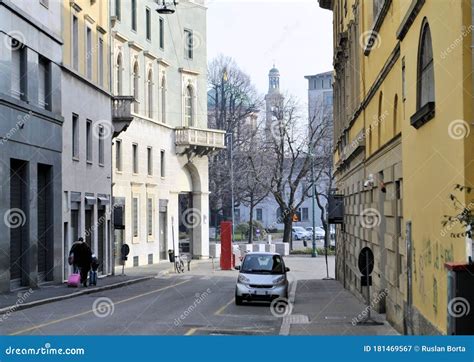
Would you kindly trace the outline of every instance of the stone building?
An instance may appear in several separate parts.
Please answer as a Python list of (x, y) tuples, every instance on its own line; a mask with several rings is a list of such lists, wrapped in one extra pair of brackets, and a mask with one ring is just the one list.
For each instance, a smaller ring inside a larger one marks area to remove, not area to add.
[(61, 86), (61, 8), (59, 2), (31, 1), (7, 1), (0, 2), (0, 143), (0, 204), (0, 250), (0, 292), (7, 292), (23, 287), (34, 287), (48, 281), (62, 281), (61, 263), (62, 255), (61, 224), (61, 154), (62, 147)]
[[(454, 238), (450, 233), (463, 231), (460, 225), (449, 225), (449, 232), (442, 227), (443, 215), (457, 214), (449, 198), (455, 184), (472, 186), (473, 152), (470, 124), (463, 120), (471, 120), (473, 112), (471, 76), (473, 60), (470, 35), (466, 36), (460, 29), (472, 29), (471, 1), (452, 2), (411, 0), (401, 1), (319, 0), (320, 7), (333, 10), (335, 79), (334, 91), (334, 164), (338, 190), (345, 198), (344, 225), (337, 230), (338, 243), (335, 275), (352, 292), (362, 297), (365, 287), (361, 286), (361, 275), (357, 267), (359, 253), (363, 247), (370, 247), (375, 255), (372, 294), (378, 312), (386, 313), (387, 318), (400, 332), (420, 334), (448, 334), (452, 296), (445, 262), (466, 263), (469, 252), (465, 241)], [(460, 194), (461, 203), (470, 204), (469, 194)], [(438, 14), (451, 14), (440, 23)], [(462, 131), (460, 136), (452, 130)]]
[(151, 264), (168, 259), (168, 250), (188, 252), (195, 258), (205, 258), (209, 257), (208, 154), (217, 149), (224, 148), (224, 132), (207, 129), (207, 64), (206, 41), (206, 10), (203, 1), (180, 1), (174, 14), (157, 14), (157, 2), (150, 0), (114, 1), (112, 8), (112, 90), (116, 98), (131, 96), (135, 99), (132, 111), (133, 122), (127, 130), (113, 140), (113, 181), (114, 204), (123, 220), (122, 224), (115, 223), (116, 248), (117, 254), (124, 242), (130, 246), (130, 254), (126, 266)]
[[(112, 101), (110, 89), (109, 1), (73, 0), (61, 0), (63, 56), (61, 80), (62, 94), (62, 114), (64, 118), (63, 133), (62, 176), (63, 192), (61, 197), (63, 214), (62, 222), (64, 279), (71, 271), (67, 259), (71, 244), (80, 237), (84, 238), (100, 261), (99, 274), (107, 274), (112, 272), (113, 260), (111, 218), (111, 199), (112, 183), (111, 140), (115, 131), (112, 116)], [(51, 5), (58, 1), (50, 1)]]

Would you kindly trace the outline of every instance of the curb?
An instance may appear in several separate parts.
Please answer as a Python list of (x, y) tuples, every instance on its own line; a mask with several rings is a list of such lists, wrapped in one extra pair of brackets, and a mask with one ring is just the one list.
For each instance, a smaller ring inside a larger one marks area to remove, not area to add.
[(43, 299), (40, 300), (22, 304), (16, 304), (8, 307), (0, 308), (0, 316), (9, 312), (11, 313), (22, 310), (46, 304), (64, 300), (69, 299), (80, 296), (85, 295), (96, 293), (108, 290), (114, 289), (133, 284), (153, 279), (156, 277), (154, 276), (146, 276), (148, 277), (143, 277), (129, 280), (108, 285), (91, 289), (87, 289), (69, 294), (60, 296)]

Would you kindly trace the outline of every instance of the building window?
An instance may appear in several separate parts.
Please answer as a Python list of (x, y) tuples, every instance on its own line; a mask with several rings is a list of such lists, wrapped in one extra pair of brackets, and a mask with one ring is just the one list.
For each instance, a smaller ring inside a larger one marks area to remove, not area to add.
[(92, 30), (88, 27), (86, 27), (86, 74), (87, 78), (91, 79), (92, 77), (92, 61), (93, 57), (92, 50)]
[(161, 87), (161, 107), (162, 123), (166, 123), (166, 90), (166, 79), (163, 75)]
[(427, 103), (435, 101), (434, 74), (434, 67), (431, 34), (429, 25), (426, 20), (422, 28), (418, 57), (418, 80), (417, 84), (418, 88), (417, 105), (417, 109), (419, 109), (426, 105)]
[(115, 15), (118, 21), (119, 20), (120, 22), (121, 18), (121, 0), (115, 0)]
[(147, 230), (148, 236), (152, 236), (153, 234), (153, 200), (152, 198), (148, 198), (147, 201)]
[(72, 157), (76, 159), (80, 158), (79, 157), (79, 118), (77, 114), (73, 114), (72, 117)]
[(160, 176), (164, 178), (166, 174), (165, 171), (165, 152), (166, 151), (162, 150), (160, 152)]
[(122, 82), (123, 73), (122, 75), (123, 70), (122, 61), (122, 56), (120, 52), (117, 57), (116, 72), (116, 91), (118, 95), (122, 95), (122, 87), (123, 81)]
[(153, 96), (154, 98), (153, 91), (153, 75), (151, 69), (148, 73), (147, 86), (147, 96), (148, 116), (149, 118), (153, 118)]
[(149, 8), (146, 8), (146, 36), (147, 40), (151, 40), (151, 13)]
[(26, 47), (15, 39), (11, 39), (12, 53), (12, 60), (11, 83), (11, 95), (16, 98), (26, 101), (27, 97), (26, 91), (27, 87), (27, 79), (28, 75), (27, 70)]
[(192, 127), (194, 122), (193, 121), (193, 90), (191, 86), (186, 87), (185, 100), (185, 126), (188, 127)]
[(303, 209), (302, 207), (302, 221), (308, 221), (309, 217), (309, 212), (308, 208), (304, 207)]
[(165, 19), (161, 18), (159, 20), (159, 45), (161, 49), (164, 49), (164, 20)]
[(131, 20), (132, 22), (131, 27), (132, 25), (132, 30), (135, 31), (137, 30), (137, 1), (135, 0), (131, 0), (131, 13), (132, 18)]
[(378, 111), (377, 126), (377, 147), (380, 148), (382, 139), (381, 140), (382, 128), (382, 121), (383, 123), (382, 116), (383, 98), (383, 94), (384, 93), (380, 92), (379, 97)]
[(104, 165), (104, 146), (105, 136), (104, 127), (103, 125), (99, 125), (98, 128), (98, 135), (99, 141), (98, 139), (99, 144), (98, 151), (99, 165)]
[(133, 198), (132, 209), (132, 225), (133, 237), (138, 237), (138, 198), (136, 197)]
[(381, 10), (385, 0), (373, 0), (373, 16), (374, 22), (376, 18), (377, 20), (377, 17)]
[(393, 110), (393, 136), (396, 136), (398, 133), (398, 95), (396, 94), (394, 99)]
[(152, 176), (153, 174), (153, 160), (152, 147), (147, 147), (147, 171), (149, 176)]
[(120, 140), (116, 140), (115, 142), (115, 146), (116, 156), (115, 154), (116, 160), (116, 170), (118, 171), (122, 171), (122, 141)]
[(38, 94), (38, 105), (42, 108), (47, 110), (51, 110), (50, 94), (51, 92), (51, 81), (50, 64), (49, 60), (39, 55), (39, 71)]
[(185, 29), (184, 31), (185, 51), (185, 58), (188, 59), (193, 59), (193, 45), (194, 47), (193, 40), (193, 33), (191, 30)]
[(133, 70), (133, 95), (135, 99), (134, 106), (134, 112), (138, 114), (139, 108), (139, 69), (138, 62), (135, 62)]
[(137, 144), (133, 144), (132, 147), (133, 166), (133, 172), (134, 174), (138, 174), (139, 169), (138, 168), (138, 146)]
[(99, 37), (98, 42), (98, 82), (100, 86), (104, 86), (104, 42), (102, 37)]
[(79, 61), (79, 37), (78, 22), (78, 18), (75, 16), (73, 16), (72, 21), (72, 64), (74, 69), (78, 71)]
[(88, 120), (87, 119), (86, 126), (86, 158), (87, 162), (92, 162), (92, 121)]
[(257, 208), (256, 211), (256, 220), (258, 221), (262, 221), (263, 219), (263, 210), (261, 208)]

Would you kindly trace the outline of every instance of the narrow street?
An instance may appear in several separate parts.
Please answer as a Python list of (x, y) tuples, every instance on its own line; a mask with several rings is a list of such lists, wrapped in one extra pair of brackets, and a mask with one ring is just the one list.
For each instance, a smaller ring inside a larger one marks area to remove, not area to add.
[[(46, 304), (12, 313), (2, 324), (2, 333), (17, 335), (276, 335), (289, 333), (282, 325), (286, 319), (295, 316), (275, 316), (269, 303), (248, 303), (240, 307), (234, 304), (234, 293), (237, 271), (212, 271), (212, 263), (199, 263), (194, 265), (192, 271), (181, 274), (158, 275), (154, 279), (116, 289), (81, 296), (57, 302)], [(338, 282), (320, 280), (326, 275), (324, 257), (314, 259), (307, 257), (286, 257), (287, 264), (290, 268), (289, 279), (292, 285), (289, 291), (294, 290), (297, 282), (300, 291), (292, 298), (290, 293), (291, 310), (298, 311), (298, 316), (305, 311), (304, 307), (319, 291), (308, 288), (314, 283), (320, 282), (340, 285)], [(331, 332), (337, 334), (346, 334), (351, 327), (351, 318), (344, 316), (339, 324), (332, 323)], [(329, 313), (334, 300), (319, 308), (315, 308), (317, 314), (308, 316), (309, 320), (323, 319), (322, 327), (328, 324), (324, 316)], [(355, 305), (354, 317), (362, 310), (353, 296), (344, 295), (343, 303), (345, 310), (352, 311), (351, 304)], [(383, 334), (392, 334), (385, 325), (377, 330), (370, 329), (370, 333)], [(295, 334), (313, 334), (311, 327), (305, 329), (294, 329)], [(339, 298), (338, 290), (332, 289), (331, 297)], [(329, 270), (333, 270), (334, 259), (329, 257)], [(300, 292), (303, 298), (298, 298)]]

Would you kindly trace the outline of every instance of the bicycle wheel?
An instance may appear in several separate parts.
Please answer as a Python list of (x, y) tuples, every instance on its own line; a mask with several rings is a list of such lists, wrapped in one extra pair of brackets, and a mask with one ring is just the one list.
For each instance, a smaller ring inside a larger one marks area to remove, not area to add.
[(178, 266), (179, 272), (184, 273), (185, 269), (184, 267), (184, 263), (181, 259), (178, 263)]

